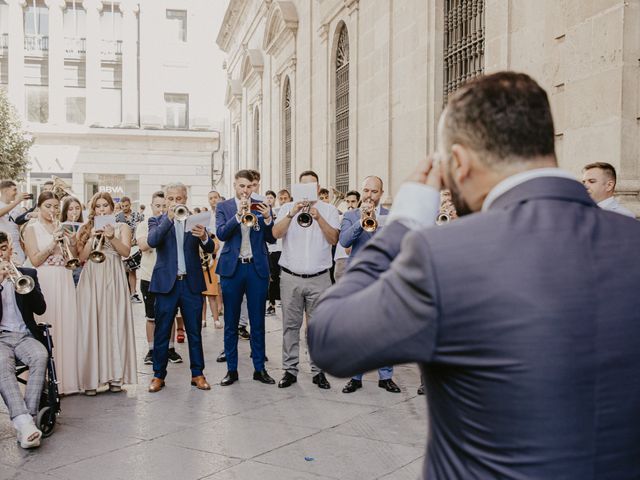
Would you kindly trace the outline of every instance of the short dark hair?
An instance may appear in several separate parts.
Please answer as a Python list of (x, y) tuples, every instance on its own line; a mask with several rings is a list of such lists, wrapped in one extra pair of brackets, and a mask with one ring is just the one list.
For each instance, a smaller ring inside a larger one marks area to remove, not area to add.
[(56, 183), (52, 180), (48, 180), (42, 183), (43, 186), (49, 185), (53, 185)]
[(301, 181), (303, 177), (308, 176), (313, 176), (319, 184), (319, 178), (317, 174), (314, 171), (310, 170), (305, 170), (307, 171), (303, 171), (299, 176), (299, 181)]
[(251, 170), (250, 168), (249, 173), (250, 171), (253, 177), (252, 181), (256, 181), (260, 182), (261, 178), (261, 175), (259, 171), (252, 169)]
[(474, 79), (464, 85), (450, 97), (444, 113), (444, 134), (445, 146), (449, 151), (453, 144), (460, 144), (472, 149), (480, 154), (482, 160), (489, 165), (499, 163), (509, 159), (525, 161), (535, 159), (542, 156), (555, 156), (553, 119), (547, 94), (544, 89), (529, 76), (522, 73), (504, 71)]
[(586, 165), (583, 169), (583, 172), (594, 168), (601, 169), (608, 177), (614, 181), (614, 185), (617, 181), (617, 176), (616, 171), (614, 166), (606, 162), (595, 162)]
[[(155, 198), (165, 198), (165, 195), (163, 191), (161, 190), (158, 191), (154, 192), (152, 195), (152, 203)], [(141, 207), (143, 206), (142, 204)]]
[(318, 193), (320, 195), (328, 195), (330, 194), (329, 190), (325, 188), (321, 188)]
[(351, 196), (356, 196), (357, 200), (359, 201), (361, 196), (359, 192), (355, 190), (351, 190), (346, 193), (345, 198)]
[(1, 181), (0, 182), (0, 190), (2, 190), (8, 188), (17, 186), (17, 185), (14, 181), (10, 180), (3, 180)]
[(268, 195), (275, 197), (277, 196), (275, 192), (271, 190), (267, 190), (265, 194), (265, 196), (270, 196)]
[(126, 196), (122, 196), (124, 197), (121, 197), (119, 203), (127, 202), (131, 203), (131, 201), (130, 197)]
[(8, 234), (4, 231), (0, 231), (0, 244), (8, 243), (9, 242), (9, 238)]
[(239, 170), (235, 175), (234, 177), (236, 180), (240, 178), (244, 178), (250, 181), (251, 183), (254, 179), (254, 177), (250, 170), (244, 169), (243, 170)]

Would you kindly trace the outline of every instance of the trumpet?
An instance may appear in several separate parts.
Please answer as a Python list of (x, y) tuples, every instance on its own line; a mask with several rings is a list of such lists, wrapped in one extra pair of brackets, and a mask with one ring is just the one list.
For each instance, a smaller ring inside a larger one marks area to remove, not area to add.
[(89, 260), (95, 263), (103, 263), (106, 259), (106, 254), (102, 251), (104, 244), (104, 234), (98, 234), (93, 237), (92, 242), (91, 251), (89, 255)]
[(451, 221), (451, 217), (448, 213), (444, 212), (440, 212), (436, 220), (436, 225), (443, 225), (448, 223)]
[[(70, 270), (74, 270), (80, 266), (81, 264), (80, 260), (74, 256), (70, 248), (69, 241), (67, 237), (63, 235), (63, 236), (59, 241), (60, 246), (63, 258), (65, 262), (65, 268)], [(55, 230), (59, 230), (60, 226), (60, 220), (54, 220)]]
[(177, 205), (173, 208), (174, 218), (179, 221), (183, 221), (187, 219), (190, 215), (190, 212), (186, 206), (187, 205), (180, 204), (178, 205)]
[(241, 219), (241, 223), (247, 227), (252, 228), (257, 224), (258, 220), (255, 214), (251, 212), (248, 204), (246, 199), (244, 199), (242, 204), (241, 215), (240, 213)]
[(345, 194), (334, 187), (330, 187), (333, 195), (333, 199), (331, 203), (334, 207), (338, 208), (340, 204), (344, 201), (345, 197)]
[(309, 201), (305, 201), (304, 205), (301, 210), (297, 218), (297, 222), (300, 227), (306, 228), (310, 227), (313, 223), (313, 218), (310, 212), (311, 205)]
[(23, 295), (31, 292), (35, 287), (35, 282), (30, 276), (24, 275), (18, 270), (15, 264), (11, 261), (5, 262), (8, 267), (8, 278), (14, 285), (16, 293)]
[(369, 208), (363, 208), (362, 210), (361, 227), (365, 232), (372, 233), (376, 231), (378, 227), (378, 223), (374, 216), (374, 212), (373, 208), (367, 207)]

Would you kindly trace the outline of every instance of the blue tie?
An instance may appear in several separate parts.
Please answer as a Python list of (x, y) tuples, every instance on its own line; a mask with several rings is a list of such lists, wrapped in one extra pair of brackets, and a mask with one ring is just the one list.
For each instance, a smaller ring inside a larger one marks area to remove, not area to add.
[(186, 274), (186, 267), (184, 251), (184, 223), (180, 221), (176, 221), (175, 224), (177, 246), (178, 262), (178, 275)]

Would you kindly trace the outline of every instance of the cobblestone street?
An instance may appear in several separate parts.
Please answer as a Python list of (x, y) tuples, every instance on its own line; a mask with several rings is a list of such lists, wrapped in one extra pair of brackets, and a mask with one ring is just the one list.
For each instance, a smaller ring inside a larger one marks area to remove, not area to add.
[[(126, 386), (126, 393), (103, 393), (93, 398), (77, 395), (64, 398), (56, 432), (35, 451), (24, 451), (16, 444), (15, 435), (4, 406), (0, 418), (0, 480), (87, 479), (156, 479), (187, 480), (204, 478), (214, 480), (247, 479), (411, 479), (417, 478), (423, 461), (426, 420), (424, 398), (416, 395), (420, 374), (415, 366), (398, 367), (394, 376), (403, 393), (393, 395), (377, 387), (377, 373), (365, 375), (364, 388), (352, 394), (340, 393), (346, 380), (331, 378), (332, 390), (321, 390), (311, 383), (308, 364), (302, 364), (298, 383), (285, 390), (253, 381), (248, 342), (240, 341), (240, 382), (226, 388), (218, 385), (226, 371), (226, 364), (216, 364), (215, 358), (222, 348), (222, 330), (214, 330), (212, 320), (203, 332), (207, 365), (205, 373), (213, 388), (208, 392), (199, 391), (189, 385), (187, 344), (177, 345), (186, 363), (170, 366), (166, 388), (155, 395), (146, 391), (153, 369), (141, 362), (146, 350), (142, 305), (135, 305), (139, 386)], [(281, 325), (279, 317), (267, 317), (267, 369), (276, 381), (281, 378)]]

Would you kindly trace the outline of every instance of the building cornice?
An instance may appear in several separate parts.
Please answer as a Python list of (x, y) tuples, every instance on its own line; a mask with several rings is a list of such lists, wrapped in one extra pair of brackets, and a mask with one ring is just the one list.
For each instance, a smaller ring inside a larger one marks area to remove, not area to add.
[(226, 53), (229, 53), (229, 46), (236, 30), (236, 27), (248, 3), (248, 0), (231, 0), (228, 6), (217, 37), (216, 42), (220, 49)]
[(267, 17), (263, 42), (263, 50), (270, 55), (277, 55), (284, 45), (290, 42), (295, 42), (298, 26), (298, 17), (295, 5), (289, 1), (273, 1)]

